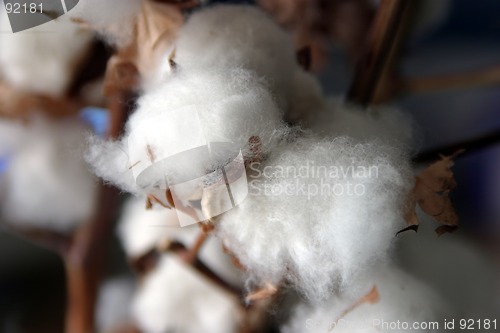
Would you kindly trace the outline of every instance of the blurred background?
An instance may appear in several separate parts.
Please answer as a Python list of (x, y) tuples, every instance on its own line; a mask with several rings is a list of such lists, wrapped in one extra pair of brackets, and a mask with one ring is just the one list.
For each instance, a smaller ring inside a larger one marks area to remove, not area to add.
[[(418, 153), (468, 141), (493, 133), (491, 144), (472, 149), (456, 160), (454, 170), (458, 188), (451, 194), (460, 219), (460, 227), (456, 232), (437, 237), (433, 230), (438, 224), (425, 220), (417, 234), (410, 232), (399, 235), (400, 241), (396, 252), (399, 260), (405, 268), (440, 290), (451, 303), (461, 309), (474, 308), (476, 318), (492, 318), (500, 312), (500, 78), (497, 74), (496, 84), (474, 85), (450, 89), (438, 89), (399, 95), (388, 103), (402, 109), (415, 120)], [(425, 2), (425, 7), (416, 14), (416, 22), (403, 42), (398, 71), (405, 77), (418, 77), (464, 73), (491, 68), (492, 72), (500, 66), (500, 2), (496, 0), (434, 0)], [(65, 273), (63, 264), (56, 254), (0, 229), (0, 332), (54, 333), (63, 331), (63, 316), (65, 305)], [(354, 61), (351, 51), (341, 42), (332, 38), (328, 43), (322, 42), (319, 65), (315, 69), (326, 93), (344, 98), (353, 79)], [(124, 255), (115, 239), (106, 274), (112, 276), (127, 271)], [(103, 110), (85, 115), (99, 128), (109, 119)], [(355, 16), (352, 11), (346, 10), (330, 17), (342, 23)], [(1, 156), (0, 161), (0, 184), (2, 181), (2, 171), (8, 168), (8, 156)], [(357, 2), (346, 0), (337, 3)]]

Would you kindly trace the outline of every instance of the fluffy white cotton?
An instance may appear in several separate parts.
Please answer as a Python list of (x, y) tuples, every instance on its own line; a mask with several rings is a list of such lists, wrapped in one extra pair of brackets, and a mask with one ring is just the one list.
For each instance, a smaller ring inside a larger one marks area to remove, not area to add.
[[(406, 325), (423, 324), (433, 322), (438, 322), (440, 326), (434, 329), (430, 328), (426, 329), (410, 326), (412, 332), (426, 333), (433, 332), (444, 332), (444, 319), (451, 320), (454, 313), (436, 292), (409, 275), (393, 267), (381, 266), (362, 279), (356, 293), (352, 293), (348, 296), (337, 296), (333, 297), (323, 304), (315, 306), (300, 304), (292, 313), (292, 318), (282, 329), (283, 333), (323, 332), (348, 333), (355, 332), (366, 333), (389, 332), (402, 332), (407, 330), (400, 328), (387, 329), (386, 325)], [(336, 323), (343, 313), (371, 290), (376, 284), (380, 298), (376, 304), (363, 304), (353, 310)]]
[(279, 105), (284, 108), (288, 106), (288, 100), (291, 93), (291, 81), (295, 71), (300, 69), (297, 63), (291, 39), (277, 24), (262, 11), (256, 7), (237, 5), (220, 5), (204, 9), (192, 15), (184, 26), (180, 29), (175, 46), (175, 61), (181, 70), (189, 71), (210, 68), (221, 72), (237, 68), (243, 68), (253, 71), (260, 77), (268, 81), (272, 92)]
[(69, 17), (84, 21), (86, 25), (88, 25), (94, 30), (101, 34), (107, 41), (118, 46), (124, 46), (129, 43), (132, 36), (136, 15), (140, 11), (141, 0), (80, 0), (76, 6), (67, 14)]
[(236, 332), (241, 322), (242, 316), (238, 299), (200, 275), (189, 266), (185, 265), (179, 258), (169, 255), (164, 255), (160, 262), (159, 267), (147, 276), (133, 302), (133, 315), (141, 331), (148, 333), (176, 332), (181, 333), (229, 333)]
[(118, 226), (118, 234), (122, 244), (128, 257), (133, 258), (137, 258), (156, 248), (160, 243), (171, 238), (177, 229), (182, 230), (177, 226), (176, 219), (176, 213), (174, 210), (156, 206), (149, 210), (145, 209), (145, 198), (130, 198), (126, 202), (121, 215), (121, 219)]
[(140, 191), (135, 182), (131, 169), (131, 165), (128, 156), (126, 142), (118, 141), (107, 141), (95, 136), (88, 137), (88, 147), (84, 155), (85, 160), (89, 163), (94, 173), (105, 181), (113, 184), (124, 191), (139, 195)]
[(3, 3), (0, 8), (0, 76), (14, 87), (23, 91), (50, 95), (57, 97), (65, 94), (83, 58), (87, 55), (92, 38), (92, 33), (83, 30), (77, 25), (71, 22), (68, 17), (64, 15), (54, 20), (39, 26), (13, 34), (11, 29)]
[(222, 215), (217, 225), (219, 235), (225, 244), (241, 261), (254, 281), (276, 283), (289, 281), (305, 296), (314, 301), (325, 299), (333, 292), (351, 287), (353, 277), (384, 259), (397, 231), (404, 227), (403, 214), (404, 202), (407, 192), (412, 185), (410, 168), (403, 153), (376, 141), (362, 142), (343, 137), (323, 140), (306, 136), (276, 149), (262, 165), (250, 165), (249, 182), (249, 195), (242, 204)]
[(106, 281), (101, 287), (99, 293), (96, 311), (96, 326), (99, 332), (113, 332), (113, 330), (125, 324), (129, 323), (131, 315), (131, 303), (135, 290), (135, 284), (132, 278), (125, 276)]
[(245, 157), (251, 154), (250, 138), (258, 136), (262, 145), (262, 154), (266, 153), (281, 140), (286, 131), (282, 119), (282, 113), (277, 107), (262, 81), (250, 72), (243, 70), (229, 70), (225, 72), (208, 70), (193, 72), (180, 72), (174, 75), (158, 88), (139, 99), (137, 111), (131, 115), (126, 126), (126, 133), (120, 143), (106, 143), (93, 145), (86, 159), (94, 166), (96, 174), (128, 191), (135, 192), (132, 177), (137, 181), (139, 176), (143, 177), (140, 185), (144, 188), (165, 181), (175, 183), (200, 177), (235, 158), (240, 149)]
[[(163, 243), (175, 241), (181, 243), (187, 247), (192, 246), (202, 230), (196, 225), (180, 227), (177, 215), (182, 213), (173, 209), (168, 209), (156, 206), (149, 210), (145, 210), (145, 198), (132, 198), (127, 201), (123, 211), (121, 220), (118, 227), (118, 234), (127, 254), (131, 258), (138, 258)], [(234, 267), (229, 257), (223, 250), (220, 240), (213, 236), (207, 239), (200, 252), (199, 257), (201, 261), (226, 282), (234, 286), (241, 286), (243, 279), (241, 272)]]
[(37, 117), (29, 122), (10, 153), (9, 167), (4, 175), (6, 184), (5, 189), (5, 196), (1, 204), (2, 214), (7, 221), (21, 225), (45, 227), (61, 231), (67, 231), (91, 216), (95, 205), (95, 181), (82, 158), (84, 148), (82, 144), (87, 131), (86, 127), (79, 123), (67, 120), (53, 122)]

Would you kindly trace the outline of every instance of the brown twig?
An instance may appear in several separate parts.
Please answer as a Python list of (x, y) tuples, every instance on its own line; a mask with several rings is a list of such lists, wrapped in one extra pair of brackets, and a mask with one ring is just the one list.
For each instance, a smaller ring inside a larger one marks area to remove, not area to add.
[[(180, 258), (188, 265), (194, 268), (196, 271), (216, 285), (234, 295), (239, 299), (241, 299), (242, 291), (238, 288), (236, 288), (225, 281), (214, 272), (199, 259), (196, 257), (193, 259), (190, 258), (190, 249), (178, 242), (174, 241), (169, 242), (168, 246), (161, 249), (162, 252), (168, 252), (176, 254)], [(144, 256), (154, 257), (151, 252), (147, 252)], [(158, 253), (159, 249), (154, 249), (155, 252)], [(139, 259), (143, 261), (145, 259)]]
[(413, 158), (413, 162), (418, 163), (424, 163), (434, 161), (439, 158), (440, 155), (452, 155), (456, 152), (461, 150), (465, 150), (465, 153), (461, 156), (468, 154), (487, 148), (500, 143), (500, 130), (496, 130), (489, 133), (467, 140), (449, 145), (436, 148), (426, 151), (422, 152), (418, 154)]
[(348, 100), (355, 103), (365, 106), (371, 104), (375, 101), (379, 101), (387, 95), (392, 77), (389, 77), (392, 73), (407, 18), (410, 6), (413, 0), (382, 0), (376, 13), (367, 41), (366, 47), (364, 53), (360, 59), (356, 69), (354, 79), (348, 94)]
[[(75, 232), (73, 242), (64, 258), (66, 267), (67, 281), (67, 294), (68, 299), (66, 319), (66, 333), (88, 333), (93, 331), (94, 321), (94, 312), (98, 289), (103, 273), (108, 246), (113, 231), (115, 214), (118, 202), (118, 189), (106, 186), (101, 186), (98, 197), (98, 206), (94, 217)], [(129, 97), (123, 93), (110, 99), (109, 109), (111, 116), (109, 137), (114, 138), (118, 137), (124, 124), (127, 112), (125, 102)]]
[(27, 240), (40, 246), (48, 249), (56, 253), (61, 254), (65, 253), (70, 247), (72, 241), (71, 236), (66, 234), (53, 231), (30, 226), (31, 227), (24, 227), (16, 225), (10, 224), (3, 224), (6, 230), (13, 235), (20, 237)]
[(408, 93), (421, 93), (432, 92), (442, 90), (455, 89), (471, 87), (494, 85), (500, 84), (500, 66), (493, 66), (493, 67), (460, 73), (454, 74), (453, 73), (447, 74), (434, 75), (418, 78), (412, 78), (404, 80), (401, 87), (401, 92)]

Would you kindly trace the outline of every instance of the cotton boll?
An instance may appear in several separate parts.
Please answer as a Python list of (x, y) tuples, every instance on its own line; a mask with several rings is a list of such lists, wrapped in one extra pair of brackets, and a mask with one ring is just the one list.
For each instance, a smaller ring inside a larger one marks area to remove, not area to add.
[[(245, 149), (251, 136), (259, 136), (265, 150), (270, 150), (283, 130), (282, 111), (277, 107), (269, 93), (266, 85), (256, 76), (251, 72), (244, 70), (228, 70), (221, 72), (209, 69), (189, 72), (181, 72), (168, 80), (157, 89), (143, 96), (138, 102), (139, 106), (137, 110), (131, 117), (127, 125), (128, 134), (139, 137), (150, 129), (144, 125), (150, 125), (151, 120), (165, 120), (161, 127), (163, 131), (158, 139), (166, 143), (161, 149), (159, 143), (151, 142), (152, 146), (156, 148), (156, 156), (172, 156), (180, 150), (178, 146), (192, 148), (208, 142), (227, 142), (235, 144), (239, 149)], [(135, 151), (134, 142), (129, 141), (129, 148)], [(183, 129), (192, 129), (187, 134)], [(133, 161), (140, 159), (130, 156)], [(141, 147), (140, 152), (146, 151)]]
[(76, 6), (67, 14), (69, 17), (83, 21), (102, 35), (110, 43), (117, 46), (125, 46), (131, 41), (136, 14), (140, 11), (141, 0), (80, 0)]
[[(179, 227), (179, 223), (177, 214), (184, 214), (173, 209), (168, 209), (161, 207), (154, 207), (148, 210), (145, 207), (145, 198), (130, 198), (125, 205), (119, 225), (118, 232), (121, 241), (127, 254), (131, 258), (138, 258), (159, 245), (167, 241), (175, 241), (180, 243), (187, 247), (193, 246), (201, 231), (198, 226), (193, 226)], [(220, 277), (225, 281), (234, 286), (241, 286), (243, 280), (241, 272), (234, 267), (229, 257), (223, 250), (220, 240), (212, 236), (206, 240), (198, 255), (201, 261)]]
[(288, 104), (288, 99), (291, 92), (291, 77), (298, 67), (291, 39), (276, 23), (263, 12), (255, 7), (238, 5), (220, 5), (204, 9), (192, 15), (184, 26), (180, 29), (175, 46), (175, 61), (181, 69), (189, 70), (211, 68), (223, 71), (227, 69), (242, 68), (254, 71), (258, 76), (267, 80), (274, 95), (280, 107), (285, 108)]
[(241, 149), (244, 158), (251, 154), (249, 139), (257, 136), (262, 144), (262, 153), (266, 154), (277, 144), (288, 131), (282, 120), (282, 114), (267, 91), (266, 86), (250, 72), (243, 70), (230, 70), (221, 73), (209, 70), (191, 72), (179, 72), (155, 90), (147, 93), (138, 102), (139, 106), (136, 112), (132, 114), (126, 126), (126, 134), (120, 143), (106, 143), (91, 147), (87, 160), (94, 166), (96, 174), (128, 191), (135, 192), (129, 178), (132, 172), (136, 181), (143, 179), (141, 186), (147, 193), (148, 187), (164, 181), (174, 184), (204, 176), (207, 171), (212, 171), (234, 159)]
[(126, 323), (130, 320), (131, 312), (130, 306), (135, 290), (135, 284), (132, 278), (127, 276), (123, 276), (106, 281), (101, 287), (98, 298), (96, 312), (96, 325), (99, 332), (110, 332)]
[(287, 280), (311, 301), (319, 301), (329, 296), (332, 292), (349, 288), (354, 277), (386, 257), (396, 232), (404, 227), (404, 206), (406, 196), (412, 185), (410, 168), (406, 157), (398, 150), (377, 142), (358, 142), (343, 136), (328, 141), (305, 136), (291, 143), (279, 147), (260, 165), (251, 164), (249, 178), (249, 195), (242, 204), (220, 216), (219, 221), (216, 225), (218, 234), (230, 251), (234, 253), (247, 269), (252, 281), (278, 284)]
[[(291, 320), (282, 329), (282, 333), (300, 333), (308, 331), (345, 333), (349, 332), (372, 333), (381, 332), (406, 331), (402, 326), (398, 329), (387, 329), (387, 325), (405, 325), (404, 323), (421, 325), (435, 322), (439, 322), (439, 328), (423, 328), (410, 326), (412, 332), (443, 332), (444, 319), (452, 320), (453, 312), (443, 299), (433, 290), (411, 276), (393, 267), (381, 266), (363, 278), (357, 294), (343, 295), (333, 297), (323, 304), (315, 306), (301, 304), (293, 311)], [(380, 298), (376, 304), (361, 304), (343, 317), (342, 314), (366, 294), (374, 285), (377, 287)]]
[(92, 34), (82, 29), (70, 21), (68, 17), (62, 16), (57, 19), (36, 27), (23, 31), (12, 33), (4, 6), (0, 7), (0, 71), (2, 78), (14, 87), (23, 91), (49, 95), (57, 97), (65, 94), (80, 63), (87, 54), (92, 40)]
[(2, 209), (5, 219), (9, 222), (27, 226), (45, 227), (63, 232), (72, 229), (79, 223), (90, 217), (94, 209), (95, 203), (95, 181), (81, 157), (82, 151), (81, 143), (86, 134), (86, 128), (81, 124), (70, 121), (50, 122), (44, 119), (38, 118), (32, 120), (27, 126), (18, 145), (12, 153), (8, 169), (5, 175), (6, 179), (6, 196), (2, 205)]
[(157, 268), (146, 277), (132, 304), (134, 317), (140, 329), (146, 333), (161, 333), (168, 332), (197, 333), (201, 332), (212, 333), (231, 333), (237, 331), (242, 319), (239, 302), (234, 296), (221, 289), (199, 274), (176, 257), (169, 255), (164, 255)]

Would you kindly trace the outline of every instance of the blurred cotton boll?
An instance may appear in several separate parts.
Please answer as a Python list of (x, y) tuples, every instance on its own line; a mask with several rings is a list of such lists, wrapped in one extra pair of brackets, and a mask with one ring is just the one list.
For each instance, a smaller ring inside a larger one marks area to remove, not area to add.
[[(369, 270), (357, 279), (358, 285), (346, 295), (335, 296), (324, 303), (313, 306), (305, 304), (298, 305), (292, 312), (292, 318), (282, 329), (282, 333), (327, 332), (349, 333), (354, 332), (367, 333), (405, 331), (404, 325), (408, 325), (408, 330), (420, 333), (443, 332), (444, 319), (453, 319), (454, 312), (439, 294), (419, 281), (395, 267), (381, 265), (373, 270)], [(372, 300), (357, 304), (375, 285), (379, 295)], [(437, 322), (439, 326), (427, 326)]]
[[(9, 165), (5, 175), (4, 197), (1, 204), (3, 217), (9, 222), (24, 226), (44, 227), (60, 231), (67, 232), (91, 216), (95, 205), (96, 183), (94, 178), (88, 169), (82, 157), (83, 147), (82, 143), (88, 130), (85, 126), (78, 122), (67, 120), (53, 122), (42, 118), (33, 118), (23, 128), (9, 154)], [(17, 128), (20, 124), (13, 123)]]
[(235, 333), (241, 324), (242, 316), (240, 303), (236, 297), (212, 283), (178, 258), (171, 255), (164, 255), (159, 263), (159, 267), (146, 276), (133, 302), (133, 315), (140, 329), (145, 333), (162, 333), (167, 332), (190, 333)]
[[(128, 257), (132, 259), (136, 259), (148, 253), (149, 251), (167, 243), (176, 242), (183, 244), (186, 247), (192, 247), (201, 231), (198, 226), (194, 226), (180, 227), (177, 214), (184, 214), (173, 209), (166, 209), (162, 207), (154, 207), (148, 210), (145, 207), (145, 198), (130, 198), (124, 207), (118, 229), (118, 234)], [(223, 250), (221, 242), (216, 237), (211, 237), (205, 242), (198, 255), (199, 259), (226, 282), (235, 287), (240, 287), (243, 283), (243, 278), (241, 272), (236, 269), (231, 262), (230, 258)]]
[(114, 332), (114, 330), (131, 323), (131, 302), (136, 287), (133, 279), (127, 276), (121, 276), (105, 281), (101, 288), (100, 288), (96, 311), (97, 317), (95, 322), (99, 332), (107, 333)]
[(12, 33), (3, 3), (0, 7), (0, 77), (15, 88), (25, 92), (49, 95), (53, 97), (62, 97), (67, 91), (72, 80), (82, 61), (88, 54), (93, 36), (91, 32), (83, 30), (65, 15), (39, 26), (20, 32)]

